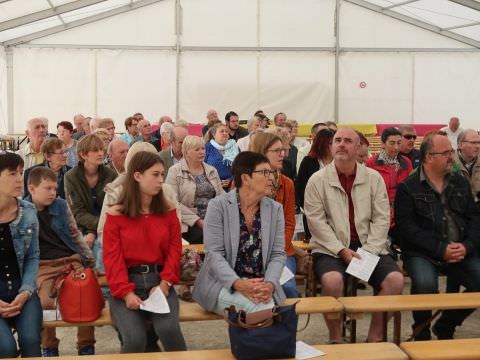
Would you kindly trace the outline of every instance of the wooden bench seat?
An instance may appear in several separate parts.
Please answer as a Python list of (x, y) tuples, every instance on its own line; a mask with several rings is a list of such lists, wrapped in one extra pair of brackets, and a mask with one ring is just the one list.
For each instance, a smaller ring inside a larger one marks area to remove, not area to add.
[[(313, 298), (287, 299), (287, 304), (291, 304), (297, 301), (299, 301), (296, 307), (297, 314), (303, 314), (324, 313), (330, 318), (338, 318), (343, 311), (343, 307), (334, 297), (317, 297)], [(188, 321), (218, 320), (223, 318), (215, 313), (207, 312), (196, 303), (180, 303), (179, 318), (181, 322)], [(100, 318), (92, 322), (86, 323), (71, 323), (60, 320), (50, 321), (44, 321), (43, 326), (46, 327), (61, 327), (84, 326), (96, 326), (113, 325), (109, 310), (106, 306), (102, 311)]]
[[(364, 343), (360, 344), (322, 345), (313, 346), (327, 354), (319, 358), (322, 360), (335, 360), (356, 358), (354, 360), (407, 360), (408, 356), (398, 347), (391, 343)], [(212, 360), (216, 359), (229, 360), (233, 360), (234, 358), (229, 348), (219, 350), (198, 350), (178, 352), (137, 353), (133, 354), (120, 354), (98, 355), (88, 357), (96, 360), (193, 360)], [(79, 356), (62, 356), (57, 359), (68, 360), (76, 360)], [(34, 360), (41, 360), (44, 358), (31, 358)]]
[[(423, 294), (415, 295), (370, 296), (348, 297), (344, 297), (338, 298), (338, 301), (343, 304), (345, 312), (353, 318), (361, 318), (364, 313), (368, 313), (381, 312), (386, 314), (386, 312), (394, 312), (394, 342), (400, 345), (401, 317), (401, 311), (431, 310), (468, 309), (480, 307), (480, 292), (474, 293)], [(386, 315), (385, 317), (385, 325), (386, 323)]]
[(408, 355), (410, 359), (419, 360), (443, 360), (476, 359), (480, 359), (480, 339), (456, 339), (454, 340), (440, 340), (411, 342), (405, 342), (400, 344), (400, 348)]

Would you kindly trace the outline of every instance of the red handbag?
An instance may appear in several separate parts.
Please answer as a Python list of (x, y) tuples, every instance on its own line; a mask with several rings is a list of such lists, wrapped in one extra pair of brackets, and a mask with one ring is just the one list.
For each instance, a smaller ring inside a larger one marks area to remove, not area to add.
[(100, 317), (105, 301), (97, 279), (91, 268), (75, 269), (70, 265), (58, 276), (53, 285), (52, 290), (57, 293), (57, 303), (63, 321), (77, 323), (94, 321)]

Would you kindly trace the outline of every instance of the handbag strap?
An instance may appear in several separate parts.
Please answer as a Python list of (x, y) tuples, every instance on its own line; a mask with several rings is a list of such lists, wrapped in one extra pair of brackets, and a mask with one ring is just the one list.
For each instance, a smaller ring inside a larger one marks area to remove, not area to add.
[(56, 275), (52, 283), (52, 285), (49, 292), (49, 297), (51, 298), (55, 298), (58, 296), (61, 286), (62, 288), (63, 283), (67, 277), (71, 272), (75, 270), (72, 264), (70, 264), (67, 266), (60, 272)]

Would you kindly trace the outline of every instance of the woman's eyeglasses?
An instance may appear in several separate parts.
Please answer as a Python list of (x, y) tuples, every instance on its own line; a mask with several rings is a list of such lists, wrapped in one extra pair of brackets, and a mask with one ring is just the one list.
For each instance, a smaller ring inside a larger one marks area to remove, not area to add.
[(276, 172), (276, 170), (273, 170), (265, 169), (263, 170), (255, 170), (251, 172), (256, 173), (260, 173), (264, 175), (264, 177), (268, 178), (270, 175), (274, 175)]
[(279, 148), (277, 149), (272, 149), (267, 151), (269, 151), (277, 153), (279, 156), (281, 153), (286, 154), (289, 149), (287, 148)]

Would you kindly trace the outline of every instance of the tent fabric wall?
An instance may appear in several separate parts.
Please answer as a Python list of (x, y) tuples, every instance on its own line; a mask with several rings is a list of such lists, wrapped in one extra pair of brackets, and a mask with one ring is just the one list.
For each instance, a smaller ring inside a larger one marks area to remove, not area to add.
[(340, 94), (339, 99), (340, 107), (339, 122), (356, 123), (383, 123), (387, 122), (400, 123), (404, 122), (409, 123), (412, 119), (412, 94), (413, 90), (412, 83), (412, 54), (404, 53), (394, 55), (387, 53), (345, 53), (340, 56)]
[[(230, 110), (236, 110), (242, 119), (248, 118), (259, 108), (271, 115), (281, 110), (301, 123), (334, 120), (335, 107), (335, 0), (163, 0), (158, 3), (38, 39), (13, 49), (14, 99), (14, 128), (9, 132), (23, 133), (25, 121), (34, 116), (49, 117), (51, 132), (58, 121), (71, 119), (75, 113), (113, 117), (118, 131), (124, 131), (123, 120), (137, 110), (143, 112), (148, 119), (155, 121), (163, 114), (175, 115), (193, 123), (204, 123), (207, 109), (216, 108), (221, 115)], [(414, 52), (395, 52), (396, 48), (471, 50), (470, 46), (343, 1), (340, 8), (339, 107), (339, 121), (352, 123), (445, 122), (453, 114), (460, 116), (463, 126), (477, 127), (480, 76), (478, 64), (480, 53)], [(0, 123), (6, 123), (6, 75), (5, 54), (0, 52)], [(176, 14), (180, 20), (177, 39)], [(373, 52), (372, 48), (383, 48), (382, 52)], [(359, 87), (363, 80), (367, 87)]]
[(0, 46), (0, 134), (4, 134), (7, 133), (8, 126), (7, 113), (7, 69), (6, 54), (4, 48)]

